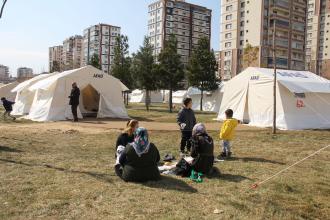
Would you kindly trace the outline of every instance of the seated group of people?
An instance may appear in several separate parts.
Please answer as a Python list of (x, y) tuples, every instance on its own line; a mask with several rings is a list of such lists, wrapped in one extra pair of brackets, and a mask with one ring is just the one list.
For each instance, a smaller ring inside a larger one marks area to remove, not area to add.
[[(125, 181), (134, 182), (141, 182), (159, 180), (161, 176), (158, 168), (158, 164), (160, 160), (160, 155), (156, 146), (149, 141), (148, 133), (146, 129), (139, 126), (138, 120), (131, 120), (127, 123), (127, 127), (122, 134), (118, 137), (116, 145), (116, 161), (115, 170), (117, 175)], [(194, 171), (206, 174), (210, 172), (213, 166), (214, 158), (213, 152), (214, 150), (214, 146), (212, 138), (207, 134), (205, 126), (200, 123), (194, 126), (193, 129), (191, 141), (191, 157), (194, 159), (190, 162), (190, 166)]]

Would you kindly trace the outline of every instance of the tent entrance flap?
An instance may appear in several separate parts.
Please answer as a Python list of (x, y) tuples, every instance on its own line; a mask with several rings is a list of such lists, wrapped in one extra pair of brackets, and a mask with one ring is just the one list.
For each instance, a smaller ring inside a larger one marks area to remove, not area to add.
[(99, 110), (100, 97), (100, 93), (91, 85), (89, 84), (84, 88), (82, 89), (81, 94), (82, 98), (82, 102), (80, 106), (80, 109), (84, 117), (96, 117)]

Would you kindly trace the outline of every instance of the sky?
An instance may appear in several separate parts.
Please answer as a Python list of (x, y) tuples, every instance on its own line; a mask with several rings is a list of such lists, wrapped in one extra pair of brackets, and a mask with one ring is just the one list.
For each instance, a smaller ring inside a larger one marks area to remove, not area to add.
[[(8, 0), (5, 9), (3, 16), (0, 20), (0, 64), (9, 66), (11, 75), (16, 76), (17, 67), (25, 66), (33, 68), (35, 73), (39, 73), (44, 71), (48, 71), (48, 49), (50, 46), (61, 45), (64, 39), (77, 34), (81, 35), (84, 29), (94, 24), (103, 23), (109, 24), (121, 27), (122, 34), (127, 35), (129, 39), (130, 49), (131, 53), (139, 49), (144, 37), (147, 33), (148, 13), (148, 5), (156, 0)], [(186, 0), (187, 2), (204, 6), (212, 10), (212, 27), (211, 44), (214, 50), (219, 50), (220, 44), (220, 0)]]

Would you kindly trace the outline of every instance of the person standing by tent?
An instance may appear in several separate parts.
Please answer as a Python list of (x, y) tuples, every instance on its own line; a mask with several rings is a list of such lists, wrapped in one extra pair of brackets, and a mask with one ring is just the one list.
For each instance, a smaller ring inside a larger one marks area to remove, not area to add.
[(177, 122), (180, 127), (181, 133), (181, 143), (180, 148), (181, 154), (185, 154), (185, 149), (186, 147), (189, 153), (191, 149), (191, 140), (193, 127), (195, 126), (196, 122), (196, 120), (194, 112), (191, 108), (192, 108), (192, 99), (190, 98), (185, 98), (183, 101), (184, 106), (183, 107), (179, 112), (177, 118)]
[(8, 100), (4, 97), (2, 97), (1, 100), (3, 104), (3, 106), (5, 109), (5, 111), (3, 115), (5, 121), (6, 117), (6, 115), (7, 115), (13, 119), (14, 120), (15, 120), (17, 119), (13, 116), (11, 116), (11, 113), (13, 109), (12, 106), (13, 104), (14, 106), (15, 102), (12, 102)]
[(73, 117), (73, 121), (76, 122), (78, 121), (77, 110), (77, 109), (79, 105), (80, 90), (77, 85), (75, 81), (72, 85), (72, 88), (71, 93), (69, 97), (70, 100), (69, 105), (71, 105), (71, 108)]

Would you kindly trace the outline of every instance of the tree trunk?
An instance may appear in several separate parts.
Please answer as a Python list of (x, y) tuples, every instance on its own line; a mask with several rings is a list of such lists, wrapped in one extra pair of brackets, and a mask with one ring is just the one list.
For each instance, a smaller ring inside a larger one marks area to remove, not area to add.
[(201, 93), (200, 104), (200, 111), (203, 111), (203, 89), (201, 89)]
[(149, 111), (150, 99), (150, 94), (149, 90), (146, 90), (146, 95), (145, 100), (146, 110)]
[(169, 91), (169, 112), (172, 113), (173, 102), (172, 99), (173, 90), (171, 88)]

